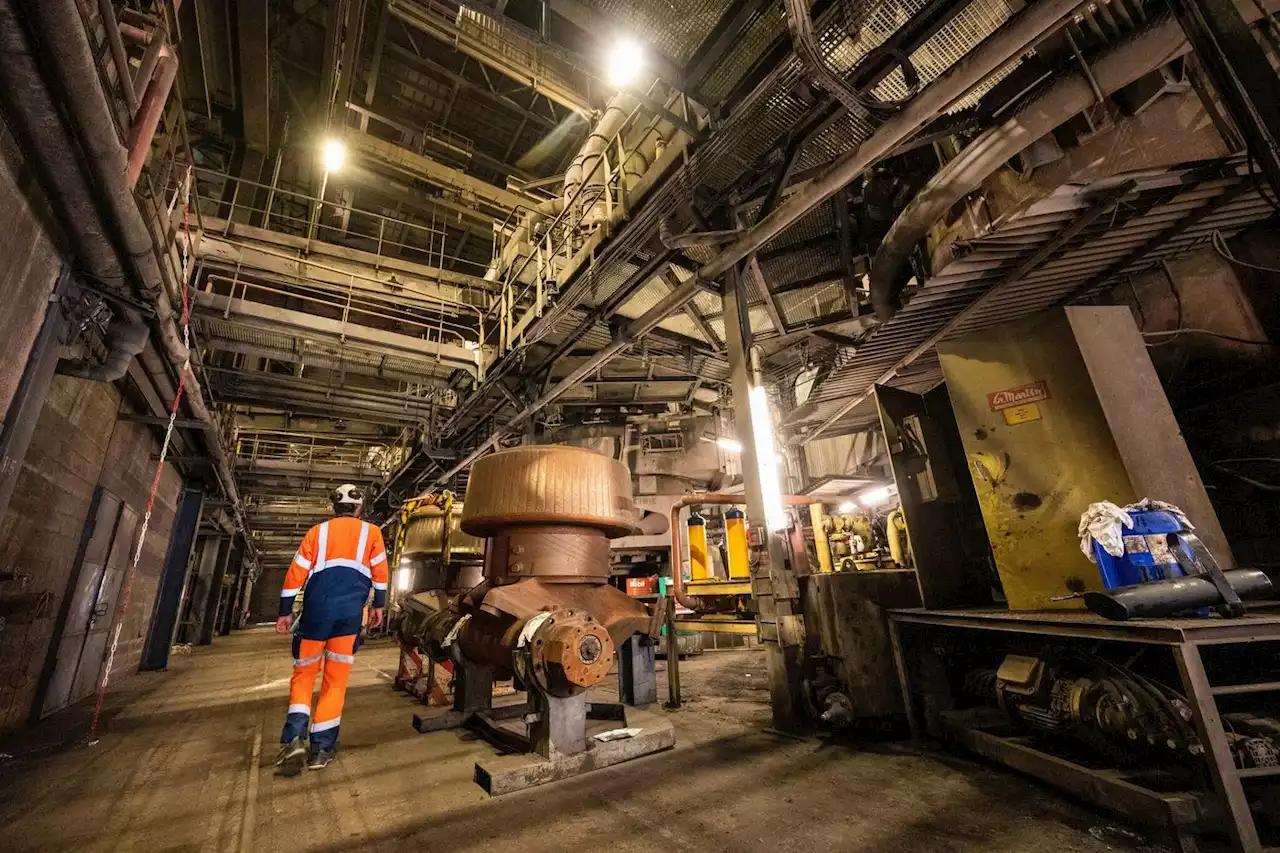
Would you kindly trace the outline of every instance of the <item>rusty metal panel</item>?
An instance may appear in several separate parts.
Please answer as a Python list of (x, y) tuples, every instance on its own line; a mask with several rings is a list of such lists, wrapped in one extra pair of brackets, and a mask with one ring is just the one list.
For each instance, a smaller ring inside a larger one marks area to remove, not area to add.
[(844, 572), (812, 575), (806, 579), (803, 595), (806, 628), (824, 656), (833, 659), (836, 671), (853, 703), (855, 716), (859, 718), (879, 717), (902, 713), (904, 709), (894, 662), (885, 609), (920, 606), (919, 592), (914, 571), (891, 570), (887, 571)]
[(957, 439), (955, 417), (943, 388), (924, 395), (877, 385), (876, 396), (883, 431), (905, 519), (923, 605), (932, 608), (991, 604), (994, 579), (990, 572), (990, 550), (971, 481), (964, 473), (964, 451)]
[(1103, 588), (1098, 569), (1079, 550), (1077, 531), (1080, 516), (1091, 503), (1107, 500), (1124, 506), (1137, 498), (1065, 313), (1060, 310), (973, 333), (938, 345), (941, 362), (1002, 585), (1011, 610), (1081, 606), (1079, 601), (1052, 603), (1052, 596)]

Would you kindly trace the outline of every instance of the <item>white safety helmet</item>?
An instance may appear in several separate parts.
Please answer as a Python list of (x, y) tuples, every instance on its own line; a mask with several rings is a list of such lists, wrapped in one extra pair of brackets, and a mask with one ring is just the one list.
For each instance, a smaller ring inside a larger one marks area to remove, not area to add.
[(331, 503), (335, 514), (342, 514), (359, 515), (363, 505), (365, 496), (362, 490), (354, 484), (345, 484), (340, 486), (331, 493)]

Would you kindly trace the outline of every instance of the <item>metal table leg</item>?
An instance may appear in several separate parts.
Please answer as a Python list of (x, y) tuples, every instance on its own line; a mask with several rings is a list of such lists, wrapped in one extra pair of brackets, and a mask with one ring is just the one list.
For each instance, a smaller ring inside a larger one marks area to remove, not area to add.
[(1196, 730), (1206, 749), (1206, 758), (1215, 789), (1221, 801), (1225, 816), (1229, 818), (1228, 829), (1231, 835), (1234, 849), (1240, 853), (1260, 853), (1262, 848), (1243, 787), (1233, 759), (1213, 693), (1205, 671), (1198, 646), (1193, 643), (1181, 643), (1172, 647), (1187, 697), (1191, 700), (1191, 709)]
[(906, 664), (900, 629), (900, 623), (891, 616), (888, 621), (889, 633), (894, 661), (898, 676), (902, 699), (910, 730), (912, 741), (921, 741), (921, 731), (920, 724), (914, 705), (909, 678), (909, 670)]

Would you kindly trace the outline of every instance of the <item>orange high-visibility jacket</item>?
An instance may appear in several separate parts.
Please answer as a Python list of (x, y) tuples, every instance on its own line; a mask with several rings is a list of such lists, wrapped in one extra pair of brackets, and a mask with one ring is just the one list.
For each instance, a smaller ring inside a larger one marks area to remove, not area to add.
[(366, 602), (372, 587), (374, 607), (385, 607), (389, 576), (384, 542), (379, 527), (352, 517), (337, 517), (312, 527), (308, 532), (287, 572), (281, 595), (280, 616), (291, 614), (295, 598), (306, 584), (304, 620), (312, 624), (358, 617)]

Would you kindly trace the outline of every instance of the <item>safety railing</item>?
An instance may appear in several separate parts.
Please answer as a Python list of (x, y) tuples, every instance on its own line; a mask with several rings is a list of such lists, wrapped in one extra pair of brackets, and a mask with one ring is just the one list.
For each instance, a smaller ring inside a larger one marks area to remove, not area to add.
[[(625, 166), (640, 153), (638, 148), (627, 149), (624, 139), (635, 130), (635, 124), (645, 111), (639, 103), (630, 113), (601, 153), (598, 168), (604, 172), (602, 184), (588, 182), (588, 171), (584, 169), (583, 180), (558, 214), (543, 226), (540, 234), (530, 233), (532, 219), (539, 215), (535, 208), (522, 207), (512, 211), (495, 230), (491, 271), (500, 285), (499, 298), (485, 315), (484, 321), (495, 326), (499, 352), (504, 353), (522, 343), (518, 330), (526, 324), (516, 319), (516, 314), (530, 312), (533, 318), (540, 318), (558, 293), (560, 278), (588, 238), (601, 228), (606, 237), (616, 223), (626, 218), (629, 202)], [(529, 250), (517, 244), (509, 258), (508, 248), (523, 230)], [(650, 96), (660, 84), (655, 80), (646, 96)], [(639, 135), (640, 142), (648, 138), (648, 132)], [(590, 166), (589, 171), (593, 175), (598, 167)], [(522, 281), (530, 272), (532, 281)]]
[[(444, 224), (450, 219), (449, 212), (426, 196), (414, 201), (418, 206), (430, 210), (430, 223), (423, 224), (347, 204), (336, 198), (322, 199), (308, 193), (253, 181), (208, 168), (197, 168), (197, 195), (202, 215), (222, 220), (224, 233), (229, 232), (238, 218), (246, 224), (297, 236), (307, 236), (317, 206), (335, 212), (342, 226), (335, 226), (322, 215), (316, 220), (315, 240), (369, 251), (379, 262), (384, 258), (423, 259), (427, 265), (443, 268), (450, 267), (478, 276), (485, 274), (486, 264), (449, 251), (449, 235)], [(265, 200), (260, 204), (257, 197), (265, 192)]]
[(352, 284), (344, 289), (322, 284), (313, 279), (301, 280), (287, 284), (268, 284), (245, 278), (209, 272), (202, 282), (202, 291), (228, 296), (223, 308), (224, 319), (231, 317), (236, 299), (271, 304), (270, 296), (283, 297), (303, 302), (305, 313), (324, 316), (336, 309), (340, 314), (341, 323), (380, 328), (367, 320), (375, 320), (409, 327), (415, 336), (428, 343), (455, 343), (477, 347), (475, 326), (445, 319), (445, 312), (440, 309), (433, 318), (406, 307), (403, 302), (356, 290)]
[(462, 51), (502, 70), (514, 79), (536, 83), (537, 89), (559, 103), (584, 114), (590, 111), (593, 73), (566, 53), (558, 51), (539, 37), (508, 20), (494, 17), (491, 11), (461, 3), (451, 3), (440, 0), (390, 0), (388, 6), (392, 12)]

